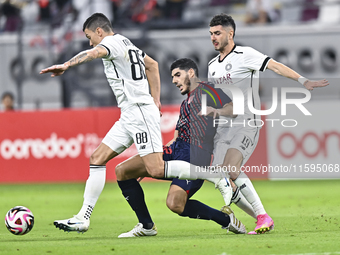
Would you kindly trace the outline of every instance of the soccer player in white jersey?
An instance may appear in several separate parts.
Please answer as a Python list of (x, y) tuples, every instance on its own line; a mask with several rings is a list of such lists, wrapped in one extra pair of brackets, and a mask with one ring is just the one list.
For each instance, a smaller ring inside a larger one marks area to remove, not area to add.
[[(86, 20), (83, 26), (83, 30), (93, 49), (82, 51), (64, 64), (52, 66), (42, 70), (40, 74), (52, 72), (51, 77), (62, 75), (67, 69), (90, 61), (98, 58), (102, 58), (107, 79), (115, 95), (121, 114), (120, 118), (105, 136), (102, 142), (90, 157), (90, 174), (86, 183), (83, 205), (78, 214), (69, 219), (55, 221), (54, 225), (58, 228), (68, 231), (84, 232), (88, 230), (92, 211), (105, 185), (106, 173), (106, 163), (121, 153), (134, 143), (148, 173), (154, 178), (171, 177), (177, 177), (179, 172), (185, 172), (184, 179), (190, 174), (190, 163), (180, 160), (164, 162), (162, 157), (163, 153), (160, 125), (160, 81), (158, 63), (152, 59), (134, 45), (128, 38), (114, 33), (110, 22), (105, 15), (96, 12)], [(223, 185), (224, 178), (215, 178), (217, 185)], [(151, 94), (149, 94), (149, 86)]]
[[(250, 112), (247, 101), (248, 95), (248, 88), (252, 88), (253, 107), (260, 110), (259, 83), (259, 73), (269, 69), (280, 75), (297, 81), (303, 85), (306, 89), (311, 90), (318, 87), (323, 87), (328, 85), (328, 81), (324, 80), (316, 81), (311, 81), (303, 77), (291, 69), (250, 47), (243, 47), (235, 45), (234, 41), (235, 31), (235, 23), (231, 16), (224, 14), (220, 14), (213, 17), (210, 23), (210, 28), (211, 40), (215, 49), (220, 54), (209, 62), (208, 67), (208, 76), (211, 82), (221, 85), (222, 90), (233, 100), (232, 94), (229, 89), (223, 89), (223, 86), (229, 85), (234, 86), (242, 90), (245, 99), (244, 110), (244, 115), (239, 115), (233, 121), (233, 123), (240, 123), (227, 127), (224, 125), (219, 125), (215, 136), (214, 155), (213, 165), (221, 165), (230, 169), (236, 170), (229, 173), (231, 178), (248, 201), (252, 206), (257, 216), (257, 224), (254, 231), (249, 234), (263, 233), (272, 229), (274, 225), (273, 221), (266, 212), (256, 191), (247, 175), (240, 171), (241, 166), (245, 164), (253, 152), (258, 142), (260, 128), (259, 123), (260, 117)], [(212, 114), (215, 116), (223, 116), (223, 109), (214, 109), (209, 107), (206, 114)], [(247, 123), (251, 120), (252, 126), (239, 124), (242, 123)]]

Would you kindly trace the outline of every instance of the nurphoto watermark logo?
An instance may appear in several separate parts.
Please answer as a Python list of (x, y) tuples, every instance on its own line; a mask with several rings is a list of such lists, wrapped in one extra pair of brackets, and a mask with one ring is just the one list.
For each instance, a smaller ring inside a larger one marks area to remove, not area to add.
[[(276, 119), (266, 118), (263, 121), (260, 116), (273, 114), (277, 109), (280, 101), (281, 116), (287, 116), (287, 105), (295, 105), (296, 108), (301, 111), (303, 115), (308, 116), (312, 115), (303, 104), (309, 102), (311, 98), (311, 92), (305, 88), (283, 87), (281, 88), (280, 99), (279, 97), (278, 88), (274, 87), (272, 89), (272, 104), (270, 108), (265, 110), (257, 109), (257, 107), (260, 108), (260, 99), (258, 95), (258, 91), (254, 91), (253, 87), (250, 87), (244, 90), (234, 85), (224, 84), (214, 84), (210, 82), (200, 82), (200, 84), (210, 89), (214, 94), (203, 88), (199, 88), (208, 93), (206, 94), (202, 94), (202, 100), (201, 111), (202, 115), (207, 115), (207, 94), (214, 100), (216, 107), (217, 105), (216, 100), (217, 98), (222, 106), (223, 106), (220, 95), (217, 93), (225, 93), (231, 98), (233, 106), (233, 115), (237, 115), (236, 119), (230, 118), (231, 119), (219, 118), (214, 119), (214, 126), (220, 125), (239, 126), (241, 125), (251, 127), (262, 127), (266, 123), (270, 124), (273, 128), (278, 121), (283, 127), (296, 127), (298, 123), (297, 119)], [(288, 94), (302, 95), (302, 98), (288, 98)], [(252, 118), (241, 118), (246, 115), (252, 115)]]

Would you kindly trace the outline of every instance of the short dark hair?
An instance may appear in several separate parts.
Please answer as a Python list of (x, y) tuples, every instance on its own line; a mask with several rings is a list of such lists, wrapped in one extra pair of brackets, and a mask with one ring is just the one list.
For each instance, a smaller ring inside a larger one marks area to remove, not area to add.
[(183, 58), (175, 60), (171, 65), (170, 69), (171, 73), (175, 68), (180, 68), (178, 69), (188, 71), (189, 69), (193, 69), (195, 73), (196, 77), (199, 77), (199, 74), (197, 64), (192, 60), (188, 58)]
[(88, 29), (92, 31), (95, 31), (97, 28), (98, 27), (102, 28), (105, 32), (109, 32), (114, 30), (113, 29), (110, 21), (104, 14), (100, 13), (95, 13), (92, 15), (84, 22), (83, 27), (83, 31), (85, 31), (85, 29)]
[(210, 27), (216, 26), (220, 25), (224, 27), (228, 27), (229, 26), (233, 28), (234, 32), (233, 37), (235, 36), (236, 28), (235, 22), (234, 21), (232, 17), (226, 14), (222, 13), (217, 15), (216, 15), (211, 19), (210, 23)]
[(14, 99), (14, 95), (10, 92), (4, 92), (2, 95), (1, 100), (3, 100), (7, 97), (10, 97), (13, 101)]

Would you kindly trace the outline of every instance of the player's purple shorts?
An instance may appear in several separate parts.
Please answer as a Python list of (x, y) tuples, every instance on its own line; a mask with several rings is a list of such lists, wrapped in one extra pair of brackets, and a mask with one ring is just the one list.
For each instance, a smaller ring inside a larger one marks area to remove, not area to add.
[[(190, 144), (178, 138), (176, 141), (169, 146), (163, 146), (163, 160), (165, 161), (178, 160), (182, 160), (193, 164), (199, 166), (209, 166), (211, 162), (211, 154), (204, 150), (196, 146)], [(187, 180), (173, 179), (171, 185), (175, 184), (180, 187), (187, 192), (189, 199), (193, 195), (200, 189), (203, 184), (204, 180)]]

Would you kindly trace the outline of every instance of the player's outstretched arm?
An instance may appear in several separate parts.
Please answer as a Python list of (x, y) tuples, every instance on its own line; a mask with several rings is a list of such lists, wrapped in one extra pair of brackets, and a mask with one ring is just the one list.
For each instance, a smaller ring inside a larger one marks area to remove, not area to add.
[(154, 100), (156, 105), (159, 109), (161, 112), (160, 93), (160, 77), (159, 73), (158, 62), (154, 60), (150, 57), (146, 55), (144, 59), (145, 65), (146, 74), (150, 88), (151, 96), (152, 96)]
[(294, 80), (299, 82), (301, 84), (307, 89), (311, 91), (315, 88), (322, 87), (329, 85), (329, 82), (326, 80), (312, 81), (305, 78), (290, 68), (272, 59), (271, 59), (268, 64), (267, 69), (269, 69), (280, 75)]
[(103, 46), (99, 45), (94, 48), (89, 50), (83, 51), (79, 53), (68, 61), (63, 64), (55, 65), (52, 66), (41, 70), (40, 74), (48, 73), (52, 73), (51, 77), (59, 76), (63, 74), (66, 70), (70, 68), (90, 61), (97, 58), (101, 58), (107, 55), (107, 51)]

